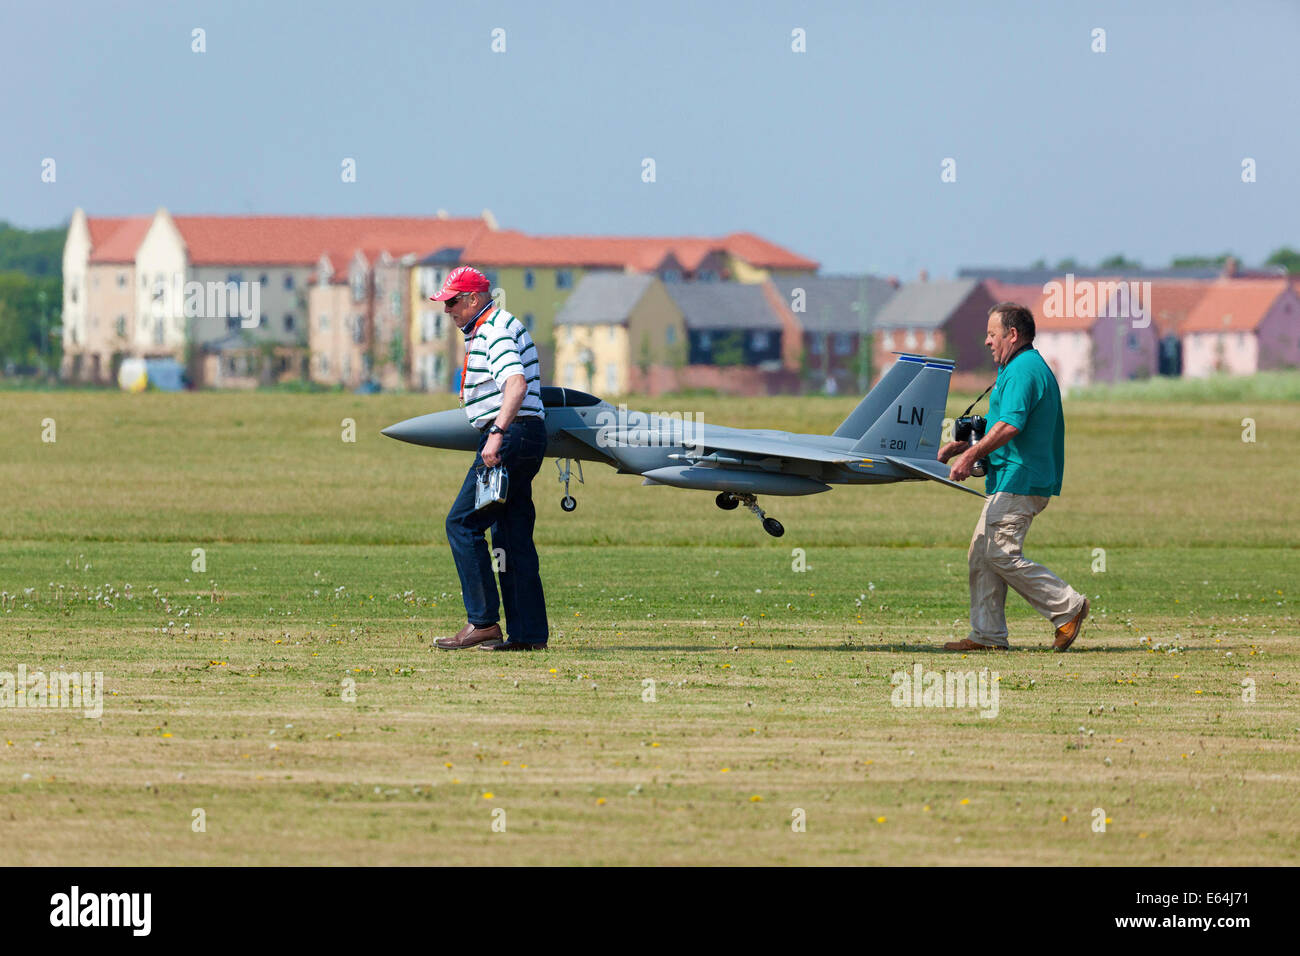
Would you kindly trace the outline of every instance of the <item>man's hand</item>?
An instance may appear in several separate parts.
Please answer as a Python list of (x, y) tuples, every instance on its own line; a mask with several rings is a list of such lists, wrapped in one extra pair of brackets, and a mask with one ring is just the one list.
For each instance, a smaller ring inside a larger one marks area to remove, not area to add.
[(973, 448), (967, 448), (953, 464), (950, 470), (950, 480), (961, 482), (973, 475), (972, 469), (978, 458)]
[(502, 442), (502, 435), (499, 433), (490, 435), (482, 450), (481, 455), (484, 464), (490, 467), (495, 467), (501, 463), (500, 449)]
[(938, 461), (942, 463), (947, 463), (949, 459), (955, 455), (967, 450), (970, 446), (968, 442), (962, 442), (954, 441), (948, 443), (941, 448), (937, 457)]

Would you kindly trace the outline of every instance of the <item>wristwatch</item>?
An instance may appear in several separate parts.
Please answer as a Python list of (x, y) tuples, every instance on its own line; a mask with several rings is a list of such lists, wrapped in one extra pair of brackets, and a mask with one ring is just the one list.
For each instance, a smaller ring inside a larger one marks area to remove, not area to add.
[(494, 423), (486, 430), (489, 436), (496, 434), (504, 434), (506, 431)]

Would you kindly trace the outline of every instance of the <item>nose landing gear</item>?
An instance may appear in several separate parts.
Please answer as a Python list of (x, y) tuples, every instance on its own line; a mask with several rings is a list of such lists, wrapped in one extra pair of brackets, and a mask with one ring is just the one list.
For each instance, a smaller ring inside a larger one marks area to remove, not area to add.
[(577, 480), (581, 483), (585, 483), (580, 459), (556, 459), (556, 465), (558, 473), (558, 480), (563, 482), (565, 494), (561, 501), (561, 509), (567, 513), (573, 512), (577, 506), (576, 499), (569, 494), (569, 486), (573, 469), (572, 467), (576, 462)]
[(721, 492), (714, 501), (721, 510), (735, 510), (739, 505), (743, 504), (760, 519), (765, 532), (774, 537), (781, 537), (784, 533), (784, 529), (780, 522), (770, 517), (758, 506), (756, 496), (748, 493)]

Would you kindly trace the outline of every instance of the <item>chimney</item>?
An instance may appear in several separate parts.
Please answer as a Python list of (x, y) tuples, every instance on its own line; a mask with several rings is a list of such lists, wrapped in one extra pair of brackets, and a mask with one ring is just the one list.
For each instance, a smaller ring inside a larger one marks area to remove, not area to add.
[(891, 275), (886, 279), (893, 289), (898, 289), (901, 285), (900, 279), (896, 276)]
[(925, 269), (920, 269), (918, 276), (918, 281), (923, 283), (928, 281), (928, 271)]
[(1239, 262), (1235, 257), (1231, 256), (1226, 258), (1221, 275), (1222, 278), (1234, 278), (1238, 276), (1239, 272)]

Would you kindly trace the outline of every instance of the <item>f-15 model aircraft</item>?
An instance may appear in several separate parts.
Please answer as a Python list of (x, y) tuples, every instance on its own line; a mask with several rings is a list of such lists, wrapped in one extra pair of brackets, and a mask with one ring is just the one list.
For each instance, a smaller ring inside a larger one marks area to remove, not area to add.
[[(729, 511), (743, 504), (761, 520), (765, 531), (776, 538), (784, 534), (782, 525), (759, 508), (756, 495), (800, 496), (828, 491), (834, 484), (875, 484), (929, 479), (981, 497), (983, 493), (950, 480), (948, 466), (936, 461), (953, 361), (897, 352), (898, 360), (830, 436), (701, 424), (681, 416), (632, 412), (575, 389), (548, 386), (541, 389), (548, 437), (547, 457), (554, 457), (566, 491), (560, 505), (568, 513), (577, 507), (568, 489), (576, 461), (578, 482), (583, 482), (581, 461), (604, 462), (623, 474), (642, 475), (644, 484), (717, 491), (716, 506)], [(477, 451), (481, 437), (460, 408), (412, 418), (385, 428), (381, 433), (394, 439), (437, 448)]]

